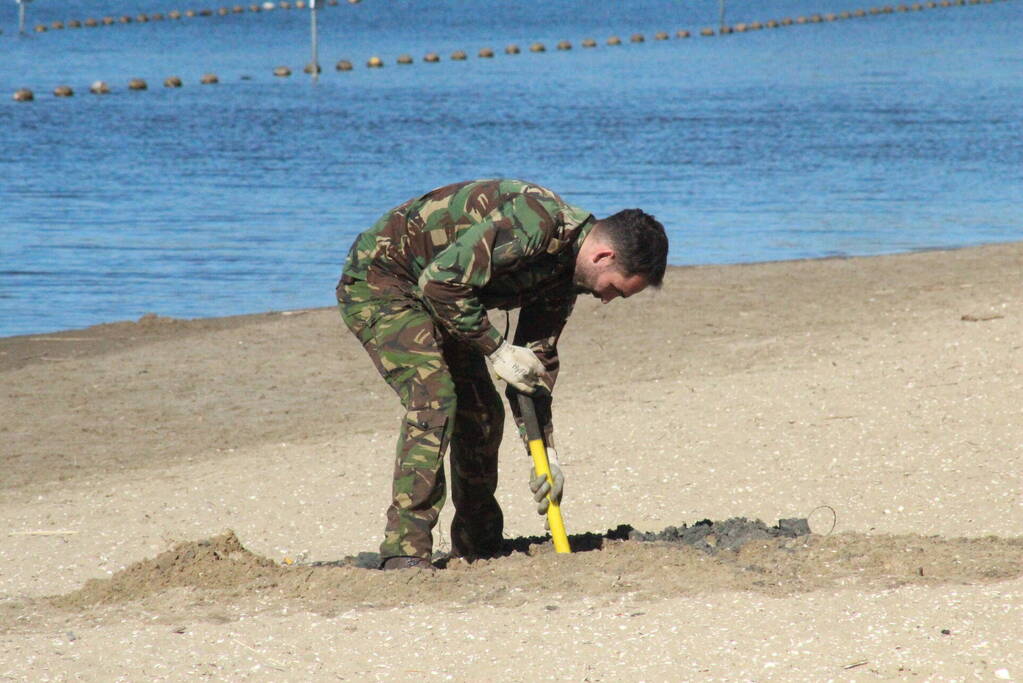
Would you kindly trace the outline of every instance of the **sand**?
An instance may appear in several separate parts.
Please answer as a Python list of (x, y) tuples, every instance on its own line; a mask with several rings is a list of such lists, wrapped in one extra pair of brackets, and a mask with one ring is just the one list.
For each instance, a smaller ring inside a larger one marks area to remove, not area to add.
[[(455, 560), (435, 574), (360, 569), (379, 542), (400, 407), (332, 308), (184, 322), (156, 316), (56, 334), (0, 339), (2, 469), (0, 484), (0, 680), (649, 680), (1023, 680), (1023, 243), (883, 257), (670, 269), (662, 291), (607, 305), (581, 300), (564, 336), (555, 420), (566, 483), (565, 522), (581, 553), (555, 555), (527, 494), (528, 457), (516, 439), (505, 439), (498, 496), (506, 515), (507, 556), (470, 564)], [(807, 518), (811, 535), (755, 538), (737, 547), (703, 531), (696, 546), (653, 532), (740, 517), (763, 522)], [(436, 534), (439, 551), (448, 548), (449, 507)]]

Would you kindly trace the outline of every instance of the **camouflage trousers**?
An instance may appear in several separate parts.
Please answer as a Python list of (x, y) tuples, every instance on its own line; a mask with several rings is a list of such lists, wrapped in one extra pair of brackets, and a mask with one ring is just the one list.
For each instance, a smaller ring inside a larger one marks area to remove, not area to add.
[(396, 449), (391, 502), (386, 513), (385, 538), (380, 547), (381, 559), (404, 554), (429, 559), (432, 554), (432, 532), (446, 497), (445, 452), (450, 442), (451, 490), (455, 511), (451, 529), (453, 556), (484, 557), (500, 552), (503, 534), (503, 514), (496, 500), (498, 450), (503, 432), (504, 408), (489, 375), (483, 355), (440, 329), (422, 302), (394, 287), (343, 277), (337, 291), (341, 317), (362, 344), (382, 376), (399, 397), (405, 410)]

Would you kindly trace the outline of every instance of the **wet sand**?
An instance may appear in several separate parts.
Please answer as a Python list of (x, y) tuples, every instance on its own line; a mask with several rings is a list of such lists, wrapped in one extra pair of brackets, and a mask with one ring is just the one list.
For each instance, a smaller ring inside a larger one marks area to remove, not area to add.
[[(663, 290), (605, 306), (581, 299), (564, 335), (554, 420), (567, 483), (564, 510), (570, 534), (602, 534), (623, 524), (647, 532), (703, 520), (809, 518), (813, 535), (713, 553), (676, 545), (615, 540), (565, 558), (545, 544), (473, 566), (457, 563), (433, 576), (387, 574), (346, 566), (313, 566), (377, 549), (400, 407), (332, 308), (186, 322), (155, 316), (52, 335), (0, 339), (3, 454), (0, 496), (0, 676), (18, 680), (214, 679), (337, 680), (688, 680), (1023, 679), (1023, 413), (1023, 243), (872, 258), (670, 269)], [(505, 438), (499, 491), (509, 540), (543, 534), (525, 485), (530, 462), (516, 439)], [(449, 507), (437, 532), (438, 549), (448, 547)]]

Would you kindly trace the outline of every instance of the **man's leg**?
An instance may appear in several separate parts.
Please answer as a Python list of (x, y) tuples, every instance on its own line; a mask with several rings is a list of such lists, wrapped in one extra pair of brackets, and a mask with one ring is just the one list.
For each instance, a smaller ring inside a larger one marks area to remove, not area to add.
[(491, 381), (483, 356), (464, 344), (448, 341), (443, 345), (444, 355), (455, 382), (457, 408), (451, 444), (451, 487), (455, 513), (451, 528), (452, 542), (452, 555), (471, 558), (492, 556), (500, 552), (503, 538), (503, 515), (494, 495), (498, 481), (498, 451), (503, 432), (504, 412), (501, 400)]
[(380, 548), (382, 560), (397, 556), (413, 556), (429, 560), (432, 555), (432, 529), (436, 524), (446, 493), (443, 457), (454, 424), (456, 400), (454, 384), (440, 348), (438, 331), (429, 315), (418, 302), (398, 295), (391, 298), (359, 281), (350, 284), (339, 295), (339, 306), (345, 322), (361, 341), (382, 376), (398, 394), (406, 410), (397, 444), (391, 502), (386, 515), (385, 538)]

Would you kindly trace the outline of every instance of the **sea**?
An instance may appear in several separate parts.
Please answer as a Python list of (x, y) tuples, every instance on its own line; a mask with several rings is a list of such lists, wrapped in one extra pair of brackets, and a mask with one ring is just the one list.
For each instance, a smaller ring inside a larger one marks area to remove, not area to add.
[[(333, 305), (335, 284), (350, 242), (389, 208), (439, 185), (472, 178), (516, 177), (544, 185), (599, 216), (637, 206), (653, 214), (668, 228), (674, 265), (726, 264), (883, 254), (1023, 240), (1023, 1), (1001, 0), (946, 6), (857, 4), (858, 0), (370, 0), (319, 5), (315, 13), (319, 77), (302, 72), (312, 58), (313, 11), (308, 6), (254, 11), (193, 0), (36, 0), (25, 5), (26, 35), (18, 35), (18, 3), (0, 0), (0, 336), (35, 334), (155, 315), (192, 318)], [(56, 29), (52, 23), (109, 16), (114, 25)], [(91, 95), (88, 86), (99, 79), (109, 84), (109, 95)], [(20, 87), (34, 91), (31, 103), (12, 99)], [(133, 77), (146, 80), (147, 90), (129, 90)], [(170, 75), (182, 78), (180, 89), (162, 86)], [(72, 98), (52, 94), (62, 84), (74, 89)], [(217, 84), (200, 84), (203, 74), (217, 74)], [(720, 35), (722, 13), (725, 26), (747, 28)], [(279, 66), (290, 67), (292, 76), (274, 76)], [(864, 17), (840, 18), (862, 8)]]

